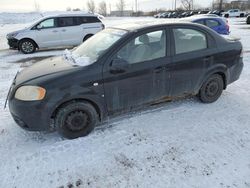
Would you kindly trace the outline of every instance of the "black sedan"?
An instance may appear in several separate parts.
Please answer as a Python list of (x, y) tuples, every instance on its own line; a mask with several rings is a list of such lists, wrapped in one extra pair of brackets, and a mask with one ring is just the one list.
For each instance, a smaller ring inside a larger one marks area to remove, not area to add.
[(141, 23), (105, 29), (89, 39), (73, 51), (67, 51), (64, 56), (44, 60), (18, 73), (10, 89), (8, 101), (10, 111), (14, 119), (22, 128), (33, 131), (56, 130), (66, 138), (75, 138), (88, 135), (99, 122), (105, 121), (108, 117), (151, 105), (171, 99), (192, 95), (197, 95), (202, 102), (207, 103), (215, 102), (219, 98), (226, 87), (239, 78), (243, 67), (242, 56), (242, 46), (239, 41), (225, 39), (210, 29), (201, 25), (189, 23)]

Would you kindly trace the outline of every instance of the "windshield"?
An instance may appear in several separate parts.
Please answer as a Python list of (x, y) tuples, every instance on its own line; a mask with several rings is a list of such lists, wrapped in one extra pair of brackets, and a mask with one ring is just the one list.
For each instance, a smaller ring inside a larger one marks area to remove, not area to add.
[(127, 32), (127, 31), (116, 29), (106, 29), (98, 33), (86, 41), (77, 48), (72, 52), (73, 57), (78, 57), (86, 60), (87, 58), (88, 60), (88, 65), (93, 63), (107, 50), (116, 42), (124, 36)]

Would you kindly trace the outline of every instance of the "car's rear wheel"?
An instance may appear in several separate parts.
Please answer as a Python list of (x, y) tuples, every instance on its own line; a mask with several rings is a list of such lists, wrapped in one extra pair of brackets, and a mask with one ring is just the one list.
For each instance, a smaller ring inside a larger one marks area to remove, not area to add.
[(222, 76), (218, 74), (214, 74), (205, 81), (202, 86), (200, 90), (198, 95), (201, 101), (205, 103), (211, 103), (216, 101), (221, 95), (223, 91), (224, 86), (224, 82)]
[(98, 117), (97, 113), (95, 109), (92, 105), (87, 102), (86, 102), (80, 101), (82, 102), (73, 102), (63, 106), (59, 110), (55, 118), (55, 125), (59, 134), (60, 134), (64, 137), (70, 139), (74, 139), (76, 138), (85, 136), (89, 134), (94, 128), (98, 121)]
[(83, 42), (84, 42), (93, 36), (92, 34), (89, 34), (85, 36), (83, 40)]
[(25, 40), (21, 40), (19, 44), (19, 49), (20, 49), (22, 53), (26, 54), (30, 54), (35, 52), (36, 50), (36, 44), (34, 43), (35, 42), (29, 39), (23, 39)]
[(250, 16), (248, 16), (247, 19), (246, 23), (247, 21), (247, 24), (250, 24)]

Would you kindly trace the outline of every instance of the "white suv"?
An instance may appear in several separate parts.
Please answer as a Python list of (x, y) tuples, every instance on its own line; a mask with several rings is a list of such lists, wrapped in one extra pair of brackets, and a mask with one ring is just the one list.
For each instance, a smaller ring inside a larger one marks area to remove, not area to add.
[(80, 44), (89, 38), (93, 35), (102, 30), (105, 26), (97, 16), (92, 14), (74, 14), (73, 13), (60, 15), (44, 17), (25, 29), (17, 31), (7, 34), (8, 43), (11, 49), (17, 49), (26, 54), (32, 53), (36, 51), (36, 49), (45, 48), (61, 47), (72, 46), (76, 46)]

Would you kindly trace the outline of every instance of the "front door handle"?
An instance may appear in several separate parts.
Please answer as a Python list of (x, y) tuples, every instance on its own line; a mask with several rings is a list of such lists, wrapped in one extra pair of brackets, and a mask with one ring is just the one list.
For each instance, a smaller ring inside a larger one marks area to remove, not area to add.
[(113, 74), (119, 74), (124, 73), (127, 71), (125, 69), (113, 67), (110, 69), (110, 73)]
[(160, 73), (165, 70), (165, 67), (161, 66), (162, 67), (158, 67), (154, 69), (155, 74), (156, 73)]
[(57, 30), (53, 30), (52, 32), (57, 33), (58, 31)]

